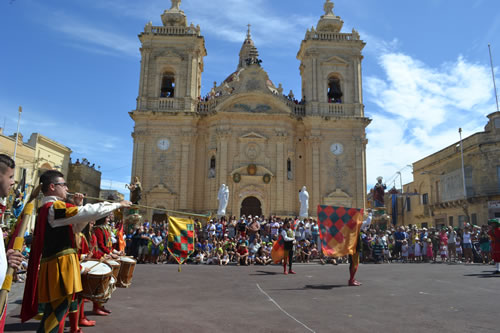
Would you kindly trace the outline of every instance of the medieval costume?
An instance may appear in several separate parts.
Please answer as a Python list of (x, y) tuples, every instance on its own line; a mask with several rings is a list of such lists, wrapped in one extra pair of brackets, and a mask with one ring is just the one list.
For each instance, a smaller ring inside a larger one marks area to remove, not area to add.
[(495, 263), (496, 267), (494, 274), (500, 274), (500, 220), (498, 219), (490, 219), (488, 222), (489, 226), (490, 224), (490, 229), (488, 233), (491, 239), (491, 252), (492, 258)]
[[(350, 276), (348, 283), (349, 286), (359, 286), (362, 284), (355, 279), (355, 275), (357, 271), (359, 264), (359, 257), (362, 247), (362, 243), (361, 234), (360, 232), (356, 246), (355, 252), (351, 255), (349, 255), (349, 260), (350, 264), (349, 268)], [(371, 211), (366, 220), (362, 223), (361, 228), (362, 231), (368, 230), (371, 224), (372, 216)]]
[(38, 314), (38, 303), (44, 304), (44, 314), (37, 332), (62, 332), (64, 328), (64, 323), (72, 302), (78, 292), (82, 291), (79, 260), (77, 254), (74, 233), (79, 232), (84, 228), (88, 221), (96, 219), (106, 215), (122, 205), (118, 203), (106, 203), (88, 204), (84, 206), (77, 206), (61, 201), (57, 196), (45, 196), (42, 201), (42, 205), (38, 213), (28, 270), (21, 312), (21, 318), (23, 323)]
[[(284, 256), (283, 260), (284, 274), (297, 274), (292, 270), (293, 254), (293, 249), (295, 240), (294, 236), (294, 232), (292, 228), (291, 229), (290, 224), (288, 221), (281, 233), (281, 237), (283, 238), (284, 242)], [(288, 273), (286, 268), (287, 266), (287, 258), (288, 260), (288, 264), (289, 268)]]

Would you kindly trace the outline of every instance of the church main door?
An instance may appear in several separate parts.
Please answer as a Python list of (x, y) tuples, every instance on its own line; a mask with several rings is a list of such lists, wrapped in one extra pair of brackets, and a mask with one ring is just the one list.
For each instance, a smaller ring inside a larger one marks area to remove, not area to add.
[(250, 215), (254, 216), (258, 216), (262, 215), (262, 213), (261, 202), (255, 197), (248, 197), (243, 200), (243, 201), (241, 205), (240, 214), (240, 216), (244, 215), (246, 216)]

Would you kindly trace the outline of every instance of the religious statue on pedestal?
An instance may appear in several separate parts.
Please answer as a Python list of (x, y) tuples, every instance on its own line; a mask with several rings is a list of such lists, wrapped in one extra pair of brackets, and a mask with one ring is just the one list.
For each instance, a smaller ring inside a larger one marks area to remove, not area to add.
[(136, 176), (131, 184), (126, 184), (126, 186), (130, 191), (130, 201), (135, 205), (139, 204), (140, 199), (141, 201), (142, 193), (142, 189), (141, 184), (138, 177)]
[(385, 189), (387, 188), (385, 184), (382, 183), (383, 177), (379, 176), (378, 178), (377, 176), (377, 182), (374, 187), (373, 192), (373, 196), (374, 206), (377, 207), (384, 207), (385, 205), (384, 201)]
[(300, 206), (299, 217), (306, 218), (308, 218), (308, 213), (309, 205), (308, 201), (309, 199), (309, 195), (306, 189), (306, 186), (303, 186), (301, 190), (299, 192), (299, 196)]
[(220, 188), (218, 193), (218, 197), (219, 205), (217, 214), (218, 216), (222, 216), (226, 215), (226, 208), (228, 203), (229, 195), (229, 188), (226, 184), (222, 184)]

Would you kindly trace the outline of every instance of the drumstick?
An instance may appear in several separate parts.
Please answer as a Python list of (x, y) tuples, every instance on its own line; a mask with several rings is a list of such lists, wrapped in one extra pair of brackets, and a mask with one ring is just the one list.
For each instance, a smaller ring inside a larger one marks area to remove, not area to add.
[[(163, 211), (167, 213), (179, 214), (184, 215), (196, 217), (201, 217), (207, 219), (211, 218), (211, 214), (199, 214), (184, 212), (159, 208), (149, 206), (134, 204), (130, 207), (137, 207), (142, 208), (151, 209), (159, 211)], [(103, 202), (121, 202), (119, 201), (113, 200), (109, 200), (95, 197), (85, 196), (85, 198), (93, 200), (95, 200)], [(68, 196), (74, 196), (75, 194), (76, 193), (67, 192)]]

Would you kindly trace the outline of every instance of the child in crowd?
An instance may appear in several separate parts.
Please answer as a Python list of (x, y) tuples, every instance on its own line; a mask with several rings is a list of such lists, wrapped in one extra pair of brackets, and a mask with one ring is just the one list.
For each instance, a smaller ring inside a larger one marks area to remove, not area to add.
[(414, 252), (415, 260), (416, 262), (420, 262), (422, 258), (422, 250), (420, 240), (417, 236), (415, 239)]
[(429, 238), (427, 238), (427, 248), (426, 252), (427, 262), (432, 261), (433, 259), (433, 247), (432, 240)]
[(255, 260), (255, 263), (259, 265), (267, 265), (271, 263), (272, 261), (272, 260), (268, 255), (262, 246), (258, 250)]
[(407, 263), (408, 262), (409, 252), (409, 248), (407, 240), (406, 239), (402, 241), (401, 251), (402, 255), (402, 261), (403, 263)]
[(305, 240), (300, 241), (304, 244), (302, 245), (301, 258), (301, 262), (304, 262), (309, 263), (310, 255), (311, 257), (311, 252), (309, 246), (309, 241)]
[(375, 244), (373, 246), (373, 257), (376, 264), (377, 264), (381, 263), (383, 256), (383, 252), (384, 248), (383, 246), (381, 237), (377, 236), (375, 240)]
[(311, 246), (311, 250), (310, 248), (311, 254), (311, 260), (313, 260), (317, 258), (318, 258), (318, 250), (315, 243), (312, 243)]
[(447, 260), (447, 251), (448, 253), (447, 244), (446, 246), (445, 242), (441, 242), (440, 253), (442, 262), (446, 262)]
[(415, 259), (415, 254), (414, 249), (415, 251), (415, 245), (411, 243), (411, 239), (410, 237), (410, 242), (408, 244), (408, 260), (409, 262), (413, 262)]
[(230, 257), (226, 249), (223, 250), (222, 258), (220, 260), (220, 264), (218, 265), (224, 265), (224, 266), (228, 265), (228, 264), (230, 261)]
[(461, 239), (462, 238), (458, 237), (456, 239), (456, 252), (457, 262), (460, 263), (462, 262), (462, 257), (463, 253)]

